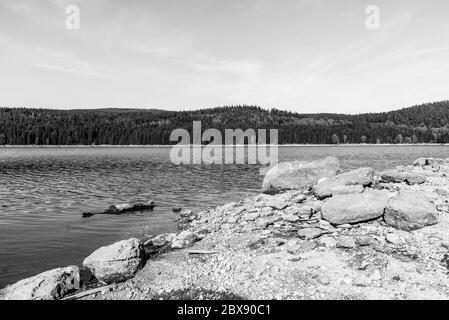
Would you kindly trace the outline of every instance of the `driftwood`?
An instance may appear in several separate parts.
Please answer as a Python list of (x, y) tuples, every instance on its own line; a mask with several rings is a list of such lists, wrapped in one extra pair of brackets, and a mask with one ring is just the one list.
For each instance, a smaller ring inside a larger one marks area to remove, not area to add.
[(153, 201), (150, 201), (146, 202), (134, 202), (126, 203), (115, 205), (110, 206), (109, 208), (102, 212), (86, 212), (82, 214), (83, 218), (91, 217), (92, 216), (98, 214), (108, 214), (117, 215), (129, 212), (141, 211), (146, 210), (150, 210), (154, 209), (155, 205)]
[(113, 284), (109, 285), (92, 289), (80, 292), (76, 294), (62, 298), (61, 300), (73, 300), (77, 299), (94, 294), (105, 290), (109, 290), (109, 289), (114, 287), (115, 285), (116, 284)]
[(189, 254), (217, 254), (220, 252), (218, 251), (199, 250), (187, 250), (186, 252)]

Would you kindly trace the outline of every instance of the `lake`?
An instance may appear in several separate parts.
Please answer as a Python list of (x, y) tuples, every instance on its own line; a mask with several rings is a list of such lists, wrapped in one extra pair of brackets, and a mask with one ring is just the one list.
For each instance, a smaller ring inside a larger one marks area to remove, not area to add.
[[(177, 204), (186, 209), (199, 210), (239, 200), (258, 193), (263, 179), (257, 165), (174, 165), (169, 160), (170, 147), (0, 147), (0, 288), (24, 278), (53, 268), (74, 264), (81, 265), (83, 259), (98, 247), (131, 237), (144, 237), (177, 230), (177, 215), (170, 210)], [(410, 145), (406, 146), (292, 146), (279, 148), (280, 161), (299, 160), (310, 160), (332, 155), (339, 159), (344, 169), (351, 169), (366, 166), (382, 169), (409, 164), (418, 158), (427, 156), (449, 158), (449, 146)], [(133, 200), (151, 200), (158, 206), (151, 212), (116, 216), (110, 215), (99, 215), (82, 219), (82, 212), (104, 210), (110, 205)]]

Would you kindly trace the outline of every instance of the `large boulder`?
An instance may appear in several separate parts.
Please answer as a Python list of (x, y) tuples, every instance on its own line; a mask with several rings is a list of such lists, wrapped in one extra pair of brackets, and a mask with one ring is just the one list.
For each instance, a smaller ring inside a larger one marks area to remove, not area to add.
[(309, 162), (300, 161), (284, 162), (279, 163), (268, 171), (264, 179), (262, 187), (262, 192), (272, 194), (280, 192), (284, 190), (296, 190), (307, 189), (316, 184), (320, 179), (334, 176), (340, 172), (340, 168), (339, 161), (333, 157), (327, 157), (327, 158), (315, 161)]
[(134, 275), (143, 264), (145, 252), (143, 244), (137, 239), (131, 237), (131, 239), (120, 241), (111, 245), (102, 247), (95, 251), (83, 261), (83, 266), (89, 269), (97, 279), (106, 283), (112, 283), (126, 280), (134, 276)]
[(377, 218), (383, 215), (388, 203), (389, 197), (388, 192), (383, 190), (372, 190), (359, 194), (342, 194), (334, 196), (325, 202), (321, 209), (322, 211), (322, 218), (330, 223), (338, 225), (349, 223), (355, 223), (369, 220)]
[(363, 189), (363, 187), (371, 185), (373, 182), (374, 174), (374, 170), (371, 168), (362, 168), (355, 170), (351, 171), (340, 174), (334, 177), (329, 178), (319, 182), (317, 185), (312, 188), (316, 197), (322, 199), (330, 197), (334, 194), (360, 193)]
[(383, 182), (401, 183), (404, 182), (411, 185), (416, 184), (420, 184), (425, 183), (427, 179), (424, 175), (419, 174), (408, 171), (404, 171), (396, 170), (392, 169), (394, 170), (387, 170), (380, 172), (381, 180)]
[(79, 288), (80, 275), (78, 266), (67, 266), (69, 267), (55, 269), (44, 272), (33, 277), (27, 278), (7, 287), (0, 291), (0, 300), (56, 300), (62, 298), (68, 293)]
[(424, 192), (412, 190), (401, 190), (398, 196), (390, 200), (386, 209), (384, 217), (386, 223), (398, 229), (409, 231), (419, 229), (431, 225), (438, 224), (437, 212), (436, 208), (426, 196)]

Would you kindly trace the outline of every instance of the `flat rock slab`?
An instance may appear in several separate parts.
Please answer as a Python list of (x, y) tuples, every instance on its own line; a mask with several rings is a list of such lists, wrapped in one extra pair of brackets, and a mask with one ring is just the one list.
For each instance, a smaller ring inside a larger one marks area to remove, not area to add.
[(83, 261), (83, 266), (89, 269), (96, 278), (106, 283), (120, 282), (131, 278), (143, 264), (145, 252), (143, 244), (138, 239), (133, 238), (121, 241), (108, 246), (102, 247), (95, 251)]
[(330, 197), (334, 194), (339, 194), (360, 193), (363, 191), (363, 187), (372, 184), (374, 176), (374, 170), (371, 168), (362, 168), (343, 173), (320, 182), (313, 189), (314, 193), (317, 198), (322, 199)]
[(67, 266), (69, 267), (55, 269), (44, 272), (33, 277), (27, 278), (7, 287), (0, 291), (0, 300), (55, 300), (60, 299), (68, 293), (79, 288), (80, 275), (78, 266)]
[(438, 214), (436, 208), (426, 196), (424, 192), (412, 190), (401, 190), (398, 196), (390, 200), (386, 209), (384, 218), (386, 223), (398, 229), (410, 231), (422, 228), (426, 226), (433, 225), (438, 223)]
[(377, 218), (383, 215), (388, 203), (389, 197), (388, 192), (383, 190), (372, 190), (359, 194), (348, 194), (336, 195), (326, 201), (322, 207), (322, 218), (330, 223), (338, 225), (344, 224), (361, 222)]
[(265, 193), (274, 194), (286, 190), (298, 190), (307, 189), (318, 183), (320, 179), (334, 176), (340, 172), (340, 166), (338, 160), (334, 156), (319, 160), (310, 162), (299, 161), (285, 162), (279, 163), (268, 171), (263, 181), (262, 190)]
[(411, 185), (416, 184), (420, 184), (425, 183), (427, 179), (424, 175), (419, 174), (408, 171), (390, 170), (386, 170), (381, 172), (380, 171), (381, 180), (384, 182), (400, 183), (405, 182)]

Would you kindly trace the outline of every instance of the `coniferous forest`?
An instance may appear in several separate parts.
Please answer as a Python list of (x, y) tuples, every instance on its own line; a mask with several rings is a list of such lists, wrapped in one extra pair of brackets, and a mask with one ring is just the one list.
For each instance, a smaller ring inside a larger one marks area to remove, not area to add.
[(391, 143), (449, 143), (449, 100), (415, 106), (395, 111), (380, 113), (370, 113), (354, 115), (338, 114), (302, 114), (274, 109), (268, 110), (255, 106), (231, 106), (189, 111), (166, 111), (154, 109), (102, 109), (80, 110), (58, 110), (23, 108), (0, 108), (0, 145), (151, 145), (176, 144), (170, 141), (170, 134), (174, 129), (183, 128), (191, 132), (193, 121), (201, 121), (202, 131), (212, 127), (218, 129), (224, 134), (224, 129), (267, 129), (267, 137), (269, 129), (278, 129), (279, 144), (300, 144)]

